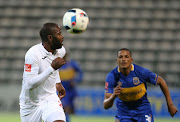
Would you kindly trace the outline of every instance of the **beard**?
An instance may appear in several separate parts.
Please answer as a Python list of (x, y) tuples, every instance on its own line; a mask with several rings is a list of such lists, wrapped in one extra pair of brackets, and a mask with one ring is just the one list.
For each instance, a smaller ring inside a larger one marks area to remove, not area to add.
[(59, 40), (55, 37), (53, 37), (51, 48), (53, 50), (62, 48), (62, 45)]

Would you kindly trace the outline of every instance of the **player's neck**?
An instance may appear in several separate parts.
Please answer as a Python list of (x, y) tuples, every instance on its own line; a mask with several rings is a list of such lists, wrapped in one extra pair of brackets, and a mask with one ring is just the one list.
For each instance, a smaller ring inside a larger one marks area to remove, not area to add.
[(128, 76), (131, 70), (131, 66), (127, 67), (129, 68), (121, 68), (120, 70), (123, 75)]
[(55, 50), (52, 50), (50, 46), (46, 43), (43, 43), (44, 48), (49, 52), (51, 52), (53, 55), (55, 52)]

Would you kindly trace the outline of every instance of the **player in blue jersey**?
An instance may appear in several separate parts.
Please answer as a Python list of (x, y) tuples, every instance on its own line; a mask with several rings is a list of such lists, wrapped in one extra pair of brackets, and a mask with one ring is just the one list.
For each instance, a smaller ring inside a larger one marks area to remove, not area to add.
[(122, 48), (118, 53), (117, 61), (118, 65), (119, 66), (115, 68), (110, 72), (108, 73), (105, 84), (105, 89), (104, 108), (106, 109), (111, 108), (113, 105), (114, 100), (116, 99), (117, 114), (115, 117), (115, 122), (154, 122), (150, 104), (147, 98), (147, 93), (146, 91), (147, 87), (146, 82), (148, 82), (155, 85), (159, 85), (166, 98), (168, 110), (170, 114), (172, 117), (176, 114), (177, 110), (172, 101), (167, 85), (163, 78), (145, 68), (144, 68), (132, 63), (133, 61), (132, 54), (130, 50), (126, 48)]
[(64, 58), (64, 59), (66, 63), (59, 69), (60, 79), (61, 77), (61, 82), (64, 87), (66, 91), (66, 95), (61, 101), (65, 111), (66, 115), (66, 122), (67, 122), (71, 121), (69, 119), (69, 114), (73, 114), (75, 109), (74, 102), (75, 99), (77, 95), (76, 87), (76, 83), (77, 84), (82, 81), (83, 77), (83, 72), (79, 65), (78, 64), (75, 60), (69, 59), (69, 53), (68, 50)]

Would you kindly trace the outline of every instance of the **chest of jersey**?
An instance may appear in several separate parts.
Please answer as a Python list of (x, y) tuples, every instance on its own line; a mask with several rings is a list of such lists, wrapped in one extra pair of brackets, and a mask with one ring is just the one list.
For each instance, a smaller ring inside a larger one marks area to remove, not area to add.
[(51, 56), (47, 55), (48, 56), (43, 56), (39, 57), (39, 67), (40, 65), (39, 69), (39, 73), (43, 72), (44, 70), (50, 66), (52, 62), (56, 57), (52, 55)]
[(135, 101), (141, 98), (145, 95), (146, 91), (146, 87), (144, 82), (143, 81), (142, 79), (137, 76), (132, 72), (127, 76), (123, 76), (125, 75), (119, 74), (121, 75), (119, 81), (118, 79), (117, 85), (120, 85), (123, 89), (121, 93), (118, 97), (123, 101)]

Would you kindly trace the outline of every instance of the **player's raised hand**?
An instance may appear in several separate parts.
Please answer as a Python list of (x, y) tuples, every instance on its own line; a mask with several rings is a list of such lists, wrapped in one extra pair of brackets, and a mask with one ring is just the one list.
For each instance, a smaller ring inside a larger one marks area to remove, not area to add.
[(113, 94), (116, 96), (120, 95), (121, 92), (123, 88), (122, 87), (118, 85), (118, 86), (115, 87)]
[(56, 70), (60, 68), (61, 66), (65, 64), (65, 62), (63, 58), (58, 57), (52, 61), (51, 66)]
[(173, 117), (177, 112), (177, 108), (172, 104), (170, 105), (168, 105), (168, 110), (171, 116)]

